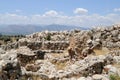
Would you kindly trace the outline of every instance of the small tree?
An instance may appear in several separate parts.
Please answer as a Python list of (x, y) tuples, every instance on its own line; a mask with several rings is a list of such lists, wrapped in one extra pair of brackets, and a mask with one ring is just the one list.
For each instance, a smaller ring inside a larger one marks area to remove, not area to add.
[(49, 33), (46, 37), (46, 40), (50, 41), (51, 39), (51, 35)]

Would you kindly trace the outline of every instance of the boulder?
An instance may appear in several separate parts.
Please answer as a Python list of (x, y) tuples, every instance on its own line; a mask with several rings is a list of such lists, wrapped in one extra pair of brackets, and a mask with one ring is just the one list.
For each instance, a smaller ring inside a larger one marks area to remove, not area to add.
[(113, 56), (110, 54), (108, 54), (104, 60), (104, 61), (106, 65), (109, 64), (113, 64), (114, 60), (113, 61)]
[(92, 77), (81, 77), (76, 80), (93, 80)]
[(40, 68), (40, 66), (39, 65), (31, 64), (27, 64), (25, 67), (26, 71), (28, 71), (37, 72)]
[(92, 76), (93, 80), (103, 80), (103, 76), (99, 74), (96, 74)]
[(1, 47), (0, 49), (0, 54), (5, 54), (5, 49), (4, 51)]
[(84, 48), (82, 52), (82, 54), (85, 58), (87, 55), (94, 54), (96, 53), (93, 51), (94, 50), (88, 47), (86, 48)]
[(21, 75), (21, 70), (20, 65), (17, 61), (17, 63), (7, 63), (6, 65), (2, 66), (2, 71), (4, 75), (5, 73), (7, 74), (3, 76), (5, 76), (9, 77), (7, 78), (11, 80), (19, 79)]
[(112, 31), (111, 32), (111, 33), (113, 37), (117, 37), (119, 33), (119, 30), (114, 30)]
[(45, 54), (46, 53), (40, 50), (32, 51), (30, 49), (26, 47), (21, 47), (21, 49), (20, 47), (18, 51), (17, 49), (17, 58), (22, 66), (25, 66), (27, 64), (32, 62), (32, 63), (36, 61), (34, 60), (43, 59), (44, 59)]
[(92, 44), (93, 44), (92, 48), (95, 49), (101, 49), (102, 47), (102, 41), (99, 39), (97, 39), (93, 41)]
[(113, 62), (117, 64), (119, 64), (120, 62), (120, 56), (114, 56), (113, 58)]
[(110, 75), (112, 74), (117, 75), (117, 68), (111, 65), (106, 65), (104, 68), (104, 69), (106, 72), (107, 73)]

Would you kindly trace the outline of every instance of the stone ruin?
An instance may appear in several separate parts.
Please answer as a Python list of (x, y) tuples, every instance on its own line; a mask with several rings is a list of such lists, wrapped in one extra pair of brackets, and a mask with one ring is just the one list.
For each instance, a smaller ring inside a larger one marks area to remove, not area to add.
[[(47, 31), (39, 32), (28, 35), (27, 34), (25, 38), (23, 38), (16, 42), (7, 44), (8, 45), (1, 45), (0, 50), (0, 80), (86, 80), (88, 79), (93, 80), (97, 80), (95, 76), (99, 76), (101, 78), (98, 80), (109, 80), (109, 75), (114, 74), (119, 75), (120, 77), (120, 67), (115, 67), (114, 64), (119, 66), (120, 62), (120, 25), (114, 25), (114, 26), (102, 28), (97, 28), (89, 30), (85, 30), (61, 31), (60, 32), (54, 31)], [(99, 51), (104, 50), (102, 49), (107, 48), (108, 52), (104, 54), (100, 55), (97, 54), (96, 50)]]

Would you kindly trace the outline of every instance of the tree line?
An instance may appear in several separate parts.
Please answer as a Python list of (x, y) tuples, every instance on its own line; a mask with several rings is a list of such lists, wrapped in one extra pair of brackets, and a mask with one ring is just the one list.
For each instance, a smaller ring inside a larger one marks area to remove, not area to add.
[(7, 44), (5, 43), (17, 41), (21, 38), (25, 37), (25, 35), (2, 35), (0, 32), (0, 45), (3, 44)]

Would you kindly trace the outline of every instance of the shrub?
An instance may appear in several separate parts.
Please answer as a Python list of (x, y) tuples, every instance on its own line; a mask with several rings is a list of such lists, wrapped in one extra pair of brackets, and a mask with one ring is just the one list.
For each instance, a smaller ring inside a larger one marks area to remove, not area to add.
[(110, 75), (110, 80), (120, 80), (120, 76), (116, 75)]
[(51, 40), (51, 36), (52, 35), (48, 34), (45, 39), (49, 41)]

